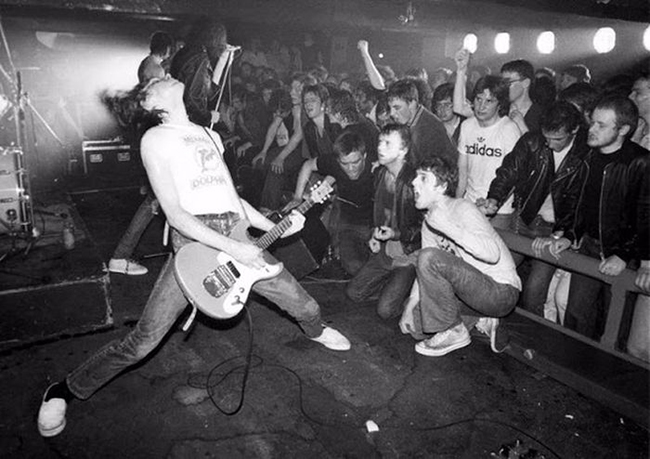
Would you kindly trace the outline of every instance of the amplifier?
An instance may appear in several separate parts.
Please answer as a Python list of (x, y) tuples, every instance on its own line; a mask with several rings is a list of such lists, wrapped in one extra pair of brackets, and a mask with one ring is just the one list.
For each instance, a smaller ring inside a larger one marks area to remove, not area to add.
[(111, 140), (90, 140), (82, 142), (84, 174), (140, 174), (145, 172), (141, 162), (139, 151), (126, 144), (120, 139), (115, 139)]

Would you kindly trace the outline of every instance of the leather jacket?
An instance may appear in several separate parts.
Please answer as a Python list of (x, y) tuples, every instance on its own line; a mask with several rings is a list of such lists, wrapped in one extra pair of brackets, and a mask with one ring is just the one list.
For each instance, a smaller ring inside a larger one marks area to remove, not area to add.
[[(423, 213), (416, 209), (414, 203), (414, 193), (411, 184), (415, 176), (415, 170), (406, 162), (402, 168), (396, 179), (395, 187), (396, 211), (397, 212), (396, 219), (399, 233), (397, 235), (405, 254), (410, 254), (421, 247), (421, 240), (420, 233), (423, 216)], [(383, 210), (380, 206), (377, 196), (379, 187), (383, 185), (385, 176), (388, 171), (385, 167), (379, 167), (376, 172), (374, 184), (375, 192), (375, 200), (373, 214), (373, 219), (375, 227), (385, 225)]]
[[(586, 199), (599, 199), (599, 225), (598, 232), (604, 258), (615, 255), (627, 262), (634, 260), (650, 260), (650, 152), (627, 139), (620, 150), (621, 156), (615, 161), (606, 166), (603, 175), (601, 197), (581, 196), (578, 204), (575, 229), (567, 237), (575, 242), (579, 240), (586, 231), (580, 204)], [(592, 156), (599, 153), (593, 150), (587, 155), (587, 164)]]
[(584, 159), (589, 149), (586, 143), (586, 132), (578, 131), (572, 147), (556, 171), (552, 160), (554, 153), (546, 144), (545, 138), (539, 132), (528, 132), (521, 137), (512, 151), (504, 157), (502, 164), (496, 172), (496, 177), (491, 183), (487, 198), (496, 200), (498, 208), (505, 202), (514, 187), (515, 205), (516, 211), (526, 225), (530, 224), (536, 217), (550, 191), (552, 199), (555, 217), (554, 231), (566, 232), (574, 227), (575, 212), (577, 204), (588, 170)]

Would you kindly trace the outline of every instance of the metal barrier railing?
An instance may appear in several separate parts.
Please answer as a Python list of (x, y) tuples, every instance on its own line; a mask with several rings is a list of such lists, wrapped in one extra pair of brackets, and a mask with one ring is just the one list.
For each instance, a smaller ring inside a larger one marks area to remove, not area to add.
[(565, 270), (578, 273), (595, 278), (611, 286), (611, 298), (607, 313), (605, 329), (600, 341), (595, 341), (544, 318), (517, 307), (516, 312), (543, 325), (550, 327), (580, 341), (598, 348), (641, 367), (650, 369), (650, 364), (634, 357), (616, 347), (623, 320), (627, 292), (639, 293), (639, 289), (634, 284), (636, 272), (626, 268), (619, 276), (609, 276), (601, 274), (598, 270), (599, 260), (568, 250), (562, 253), (559, 259), (556, 259), (545, 249), (541, 257), (536, 256), (532, 249), (532, 239), (507, 230), (497, 229), (500, 235), (511, 250), (526, 256), (542, 260)]

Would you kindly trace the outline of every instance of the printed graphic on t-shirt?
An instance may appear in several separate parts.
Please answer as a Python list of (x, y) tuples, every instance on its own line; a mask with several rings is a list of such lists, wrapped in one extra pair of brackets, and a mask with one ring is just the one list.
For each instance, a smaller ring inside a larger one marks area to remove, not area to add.
[(200, 174), (191, 178), (190, 190), (195, 190), (211, 186), (221, 186), (229, 184), (228, 175), (228, 171), (220, 154), (213, 143), (203, 136), (193, 135), (187, 135), (183, 137), (183, 141), (189, 148), (193, 149), (193, 158), (196, 165), (199, 168)]
[(476, 155), (494, 157), (500, 157), (504, 154), (502, 148), (498, 147), (491, 146), (486, 143), (486, 138), (480, 136), (476, 138), (476, 142), (470, 145), (465, 145), (465, 153), (469, 155)]

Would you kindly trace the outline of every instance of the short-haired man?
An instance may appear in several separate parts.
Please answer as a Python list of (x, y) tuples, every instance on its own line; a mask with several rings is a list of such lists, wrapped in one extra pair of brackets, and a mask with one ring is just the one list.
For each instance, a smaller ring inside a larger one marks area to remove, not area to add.
[(343, 132), (354, 132), (361, 136), (365, 145), (365, 152), (371, 163), (377, 160), (377, 147), (379, 131), (376, 125), (367, 118), (361, 115), (356, 106), (352, 93), (346, 90), (336, 89), (331, 89), (329, 98), (326, 110), (331, 122), (337, 124), (342, 128)]
[(523, 59), (519, 59), (505, 63), (501, 68), (501, 76), (507, 81), (509, 88), (509, 99), (510, 103), (509, 116), (517, 125), (522, 133), (539, 130), (539, 122), (543, 108), (538, 104), (533, 102), (530, 95), (531, 88), (534, 82), (534, 69), (531, 63)]
[[(482, 209), (486, 215), (493, 215), (514, 189), (517, 220), (514, 230), (530, 238), (548, 238), (552, 234), (558, 237), (573, 228), (576, 206), (587, 172), (584, 158), (588, 150), (585, 132), (580, 130), (583, 115), (569, 102), (556, 102), (548, 108), (541, 117), (541, 133), (531, 132), (524, 134), (504, 160), (490, 186), (486, 201)], [(549, 285), (556, 267), (537, 259), (531, 261), (531, 268), (522, 292), (522, 307), (541, 316)]]
[(308, 119), (307, 123), (303, 127), (304, 142), (303, 143), (303, 156), (310, 158), (315, 158), (333, 154), (333, 143), (341, 130), (339, 126), (331, 122), (326, 113), (326, 105), (329, 98), (329, 94), (327, 88), (321, 84), (317, 84), (304, 87), (302, 93), (302, 100), (305, 113)]
[[(582, 254), (600, 259), (599, 272), (611, 276), (618, 276), (630, 262), (639, 262), (641, 267), (637, 270), (637, 282), (644, 279), (646, 290), (650, 257), (650, 152), (629, 140), (637, 124), (638, 112), (633, 102), (623, 96), (609, 96), (600, 100), (594, 108), (587, 143), (591, 149), (586, 158), (589, 172), (578, 203), (575, 228), (556, 240), (548, 240), (550, 252), (557, 256), (574, 243)], [(572, 276), (564, 325), (592, 339), (598, 339), (602, 333), (602, 321), (606, 316), (604, 300), (609, 296), (609, 286), (601, 281), (575, 272)]]
[(377, 102), (378, 102), (381, 92), (372, 86), (371, 82), (364, 80), (358, 84), (353, 93), (354, 98), (358, 111), (374, 123), (377, 124), (376, 113)]
[(363, 139), (357, 132), (348, 131), (342, 133), (334, 143), (334, 154), (310, 159), (304, 162), (299, 173), (294, 198), (297, 203), (301, 201), (310, 176), (315, 172), (334, 177), (336, 181), (337, 197), (335, 204), (338, 210), (338, 220), (332, 229), (336, 234), (332, 234), (343, 270), (354, 276), (367, 260), (369, 255), (367, 243), (370, 235), (373, 207), (373, 184), (372, 163), (367, 158), (365, 143)]
[(372, 253), (368, 261), (348, 284), (346, 293), (356, 303), (379, 295), (377, 311), (381, 317), (386, 319), (400, 315), (404, 300), (408, 297), (415, 275), (414, 267), (404, 263), (407, 256), (419, 248), (421, 214), (414, 208), (412, 183), (415, 171), (406, 160), (410, 145), (410, 133), (407, 125), (389, 124), (382, 129), (379, 139), (378, 160), (381, 167), (376, 171), (373, 216), (374, 231), (369, 243)]
[(446, 131), (440, 120), (421, 104), (416, 84), (412, 80), (405, 79), (394, 82), (389, 88), (387, 95), (391, 118), (396, 123), (408, 126), (410, 130), (412, 140), (408, 158), (409, 163), (413, 168), (424, 159), (436, 156), (451, 161), (455, 161), (458, 155), (447, 135)]
[(163, 66), (163, 62), (171, 56), (174, 45), (174, 40), (170, 34), (161, 31), (157, 31), (151, 36), (150, 43), (150, 53), (140, 64), (138, 71), (138, 78), (140, 83), (144, 83), (153, 78), (162, 78), (167, 74)]
[(427, 356), (441, 356), (470, 344), (471, 340), (468, 330), (463, 321), (463, 316), (474, 316), (482, 319), (466, 319), (469, 325), (476, 324), (477, 328), (490, 336), (492, 349), (498, 352), (495, 341), (499, 317), (505, 316), (514, 309), (521, 289), (521, 283), (508, 248), (485, 217), (476, 206), (466, 200), (453, 197), (456, 189), (457, 173), (453, 165), (436, 158), (422, 162), (418, 168), (413, 183), (416, 208), (426, 211), (421, 231), (422, 247), (417, 256), (417, 275), (420, 297), (420, 302), (410, 302), (406, 305), (400, 324), (401, 329), (417, 335), (434, 335), (415, 344), (415, 351)]
[(559, 81), (559, 89), (563, 90), (569, 87), (574, 84), (579, 83), (591, 83), (591, 75), (589, 69), (583, 64), (575, 64), (564, 69), (561, 74)]
[(449, 138), (454, 146), (457, 147), (460, 134), (460, 126), (465, 117), (454, 112), (453, 107), (453, 102), (454, 86), (450, 83), (443, 83), (437, 87), (433, 93), (432, 102), (432, 111), (442, 122)]
[[(467, 119), (462, 123), (458, 147), (458, 160), (459, 178), (456, 196), (467, 199), (473, 203), (481, 203), (487, 195), (491, 183), (504, 158), (513, 148), (520, 136), (519, 128), (508, 116), (508, 88), (503, 78), (489, 75), (478, 80), (474, 90), (473, 117)], [(498, 209), (492, 220), (494, 225), (501, 227), (509, 227), (512, 210), (512, 197)]]

